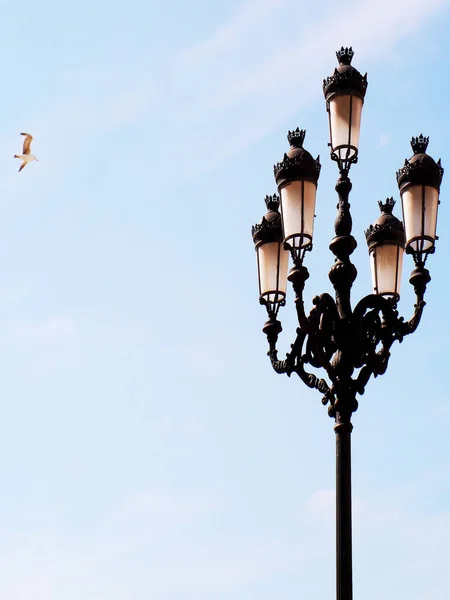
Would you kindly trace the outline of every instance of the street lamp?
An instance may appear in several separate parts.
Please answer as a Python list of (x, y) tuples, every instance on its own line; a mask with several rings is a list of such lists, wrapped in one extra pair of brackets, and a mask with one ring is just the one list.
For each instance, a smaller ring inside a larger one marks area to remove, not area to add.
[(392, 198), (388, 198), (384, 204), (380, 200), (379, 205), (382, 214), (366, 232), (366, 238), (369, 250), (373, 288), (374, 293), (394, 298), (396, 302), (400, 297), (400, 289), (405, 239), (404, 226), (402, 222), (392, 214), (395, 202)]
[(281, 162), (274, 166), (274, 173), (281, 200), (281, 206), (284, 246), (285, 250), (290, 250), (295, 260), (302, 260), (306, 251), (312, 249), (312, 241), (317, 185), (321, 167), (318, 156), (316, 160), (303, 147), (306, 131), (297, 129), (292, 132), (288, 131), (288, 140), (291, 147)]
[[(352, 600), (351, 467), (351, 416), (358, 406), (357, 396), (363, 394), (370, 377), (384, 374), (388, 365), (391, 346), (416, 330), (425, 305), (424, 296), (430, 276), (424, 262), (435, 249), (437, 216), (443, 167), (426, 153), (429, 139), (422, 135), (412, 138), (411, 144), (414, 154), (396, 174), (402, 203), (403, 222), (393, 215), (395, 201), (391, 198), (379, 203), (381, 214), (365, 233), (368, 246), (373, 292), (363, 298), (352, 308), (350, 291), (358, 273), (349, 258), (356, 247), (348, 199), (352, 186), (348, 175), (352, 164), (357, 162), (362, 108), (367, 87), (367, 77), (360, 74), (351, 64), (353, 48), (342, 48), (336, 53), (339, 65), (332, 76), (324, 80), (323, 89), (329, 118), (331, 159), (337, 162), (340, 175), (335, 188), (338, 195), (335, 235), (329, 247), (336, 259), (328, 274), (335, 291), (335, 299), (328, 292), (315, 297), (309, 316), (304, 309), (303, 292), (309, 273), (304, 263), (306, 252), (312, 249), (313, 225), (317, 186), (320, 172), (319, 158), (315, 159), (303, 147), (306, 131), (298, 129), (287, 133), (291, 148), (273, 169), (281, 200), (281, 216), (278, 210), (278, 197), (268, 197), (269, 213), (252, 229), (258, 260), (260, 302), (266, 306), (269, 318), (262, 329), (268, 338), (270, 363), (277, 373), (297, 374), (306, 385), (321, 392), (323, 405), (328, 405), (328, 414), (335, 420), (336, 446), (336, 551), (337, 600)], [(290, 351), (284, 360), (278, 360), (277, 340), (282, 328), (277, 316), (280, 307), (285, 305), (286, 279), (292, 283), (299, 326)], [(409, 279), (417, 295), (412, 318), (408, 322), (398, 315), (397, 304), (399, 298), (404, 251), (412, 255), (415, 267)], [(306, 370), (307, 365), (324, 371), (323, 379)], [(287, 275), (289, 253), (293, 266)]]
[(280, 213), (278, 212), (279, 202), (279, 196), (272, 196), (266, 196), (265, 200), (268, 211), (259, 224), (253, 226), (252, 233), (257, 255), (258, 276), (260, 299), (260, 303), (266, 306), (270, 318), (276, 318), (279, 308), (285, 304), (289, 253), (285, 250), (282, 243), (283, 237)]

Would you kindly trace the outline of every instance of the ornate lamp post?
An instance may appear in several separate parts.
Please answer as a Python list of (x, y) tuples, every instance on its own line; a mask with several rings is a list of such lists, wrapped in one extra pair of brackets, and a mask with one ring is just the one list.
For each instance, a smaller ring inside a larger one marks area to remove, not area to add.
[[(268, 355), (275, 372), (290, 375), (295, 372), (308, 387), (320, 390), (323, 405), (328, 405), (328, 414), (335, 420), (336, 446), (336, 533), (337, 555), (337, 600), (352, 600), (351, 465), (351, 416), (358, 406), (357, 396), (363, 394), (370, 377), (383, 374), (387, 368), (392, 344), (416, 331), (425, 305), (424, 294), (431, 277), (425, 266), (427, 256), (435, 251), (437, 213), (443, 170), (426, 152), (429, 139), (420, 135), (410, 141), (414, 154), (396, 174), (402, 202), (403, 222), (392, 214), (395, 202), (391, 197), (379, 204), (382, 213), (366, 232), (374, 292), (361, 299), (352, 309), (350, 291), (358, 273), (350, 258), (356, 247), (348, 198), (352, 185), (348, 176), (351, 165), (357, 162), (361, 114), (368, 80), (351, 65), (353, 48), (342, 48), (336, 53), (339, 64), (332, 76), (324, 80), (323, 88), (329, 117), (331, 159), (337, 162), (340, 174), (335, 188), (338, 195), (335, 235), (329, 247), (336, 259), (328, 274), (336, 296), (325, 293), (313, 298), (313, 307), (308, 316), (304, 309), (303, 292), (309, 273), (303, 262), (307, 251), (312, 249), (314, 211), (320, 168), (319, 158), (315, 159), (303, 147), (305, 131), (297, 129), (287, 134), (291, 148), (273, 169), (280, 196), (265, 197), (269, 212), (252, 230), (258, 258), (260, 303), (266, 306), (269, 317), (263, 328), (269, 343)], [(278, 359), (277, 340), (282, 328), (277, 316), (280, 307), (285, 305), (287, 264), (289, 252), (294, 264), (287, 276), (293, 287), (299, 328), (284, 361)], [(415, 266), (409, 280), (415, 290), (416, 301), (412, 318), (407, 322), (397, 313), (404, 251), (412, 255)], [(306, 370), (307, 365), (324, 371), (324, 379)]]

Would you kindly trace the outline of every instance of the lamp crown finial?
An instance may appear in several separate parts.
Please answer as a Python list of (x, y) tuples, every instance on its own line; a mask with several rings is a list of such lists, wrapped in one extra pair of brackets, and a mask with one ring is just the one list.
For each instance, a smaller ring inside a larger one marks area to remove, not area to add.
[(343, 45), (340, 50), (336, 51), (336, 56), (340, 65), (350, 65), (353, 57), (354, 56), (354, 52), (351, 46), (349, 47), (345, 47), (344, 49)]
[(385, 199), (385, 202), (379, 201), (378, 202), (378, 203), (381, 213), (393, 215), (392, 214), (396, 201), (392, 197)]
[(294, 131), (288, 131), (287, 138), (289, 143), (292, 148), (302, 148), (303, 144), (306, 134), (306, 130), (300, 130), (298, 126)]
[(279, 196), (276, 194), (272, 195), (266, 195), (265, 199), (265, 203), (268, 210), (271, 211), (278, 211), (280, 200)]
[(426, 137), (422, 135), (424, 134), (420, 134), (420, 135), (416, 137), (412, 137), (411, 142), (411, 146), (414, 153), (415, 154), (423, 154), (425, 153), (428, 146), (429, 141), (429, 137)]

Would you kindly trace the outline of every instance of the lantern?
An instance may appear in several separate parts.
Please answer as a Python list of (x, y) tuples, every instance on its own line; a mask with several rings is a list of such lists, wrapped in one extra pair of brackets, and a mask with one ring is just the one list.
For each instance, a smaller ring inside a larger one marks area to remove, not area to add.
[(430, 139), (422, 135), (412, 138), (411, 143), (414, 154), (397, 173), (397, 181), (401, 195), (406, 238), (406, 252), (412, 254), (416, 263), (422, 265), (426, 262), (427, 255), (434, 252), (435, 248), (437, 216), (439, 200), (440, 185), (442, 180), (443, 173), (440, 158), (436, 164), (433, 158), (425, 153)]
[(252, 226), (252, 232), (257, 258), (260, 303), (266, 306), (269, 316), (276, 316), (280, 306), (285, 305), (289, 253), (283, 247), (282, 227), (280, 214), (278, 210), (279, 206), (279, 198), (276, 194), (272, 196), (266, 196), (265, 200), (268, 211), (259, 224)]
[(298, 128), (294, 131), (289, 131), (287, 135), (291, 148), (285, 155), (282, 161), (274, 166), (274, 173), (281, 200), (281, 209), (283, 232), (284, 248), (291, 251), (294, 261), (302, 261), (305, 251), (312, 248), (313, 227), (314, 221), (317, 185), (320, 172), (319, 156), (316, 160), (303, 147), (306, 131)]
[(339, 64), (332, 76), (323, 81), (323, 90), (326, 102), (329, 119), (331, 158), (338, 162), (339, 169), (348, 173), (351, 163), (357, 163), (362, 108), (367, 87), (367, 74), (362, 76), (351, 64), (354, 53), (351, 47), (347, 48), (342, 47), (336, 54)]
[(385, 203), (378, 202), (382, 214), (365, 233), (368, 246), (371, 267), (373, 290), (375, 294), (391, 297), (397, 302), (400, 296), (400, 289), (403, 258), (405, 243), (405, 235), (403, 223), (391, 213), (396, 202), (392, 198), (388, 198)]

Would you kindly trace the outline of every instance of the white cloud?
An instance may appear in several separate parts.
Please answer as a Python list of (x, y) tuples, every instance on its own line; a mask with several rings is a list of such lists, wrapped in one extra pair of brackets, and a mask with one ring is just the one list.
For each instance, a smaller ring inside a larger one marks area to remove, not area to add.
[[(315, 492), (300, 509), (299, 523), (292, 522), (294, 537), (264, 530), (253, 536), (238, 524), (228, 531), (216, 526), (224, 514), (224, 501), (202, 492), (176, 495), (159, 490), (143, 492), (127, 500), (119, 511), (100, 518), (96, 525), (81, 532), (30, 531), (25, 535), (4, 536), (0, 548), (0, 596), (14, 600), (58, 600), (63, 593), (65, 600), (74, 600), (80, 597), (107, 597), (111, 600), (124, 600), (131, 595), (136, 600), (152, 597), (168, 600), (179, 595), (186, 599), (214, 597), (243, 590), (248, 584), (261, 583), (278, 575), (289, 580), (294, 573), (307, 590), (316, 576), (307, 571), (316, 564), (322, 565), (334, 558), (334, 490), (322, 489)], [(411, 489), (385, 490), (383, 497), (370, 500), (356, 496), (354, 502), (355, 565), (359, 565), (356, 580), (360, 569), (376, 563), (379, 577), (388, 582), (387, 600), (395, 600), (395, 584), (401, 583), (409, 600), (446, 600), (449, 588), (446, 565), (449, 548), (450, 516), (449, 511), (431, 515), (407, 504)], [(366, 591), (368, 600), (376, 600), (376, 589)], [(421, 589), (426, 590), (426, 596), (421, 596)], [(289, 521), (282, 521), (282, 529)], [(325, 578), (333, 578), (332, 571)]]
[[(448, 478), (448, 469), (432, 470), (418, 473), (417, 480), (400, 487), (385, 489), (379, 496), (371, 498), (357, 494), (353, 495), (352, 509), (353, 519), (354, 565), (358, 577), (358, 569), (365, 568), (376, 559), (378, 575), (391, 590), (385, 597), (389, 600), (395, 598), (395, 585), (401, 582), (405, 597), (416, 600), (445, 600), (448, 595), (447, 559), (450, 549), (450, 509), (430, 511), (421, 506), (421, 497), (427, 488), (439, 490), (438, 480), (441, 487)], [(335, 489), (322, 489), (315, 491), (301, 508), (300, 517), (304, 522), (308, 532), (315, 531), (312, 547), (314, 552), (331, 552), (334, 548), (327, 548), (334, 534), (335, 508)], [(375, 588), (367, 596), (370, 600), (377, 597)]]
[(239, 6), (228, 23), (219, 27), (210, 38), (193, 46), (182, 53), (182, 60), (190, 63), (199, 62), (205, 59), (210, 59), (222, 51), (227, 52), (242, 40), (242, 38), (248, 38), (251, 33), (258, 35), (261, 24), (269, 20), (273, 17), (274, 12), (279, 10), (289, 5), (289, 0), (250, 0)]
[[(178, 58), (167, 55), (160, 75), (149, 75), (144, 60), (130, 71), (123, 65), (108, 69), (102, 64), (87, 65), (64, 75), (65, 90), (45, 114), (36, 114), (27, 127), (34, 132), (41, 162), (32, 179), (47, 179), (51, 184), (70, 169), (73, 159), (82, 159), (87, 142), (119, 127), (142, 121), (143, 133), (139, 143), (145, 144), (146, 135), (155, 135), (152, 124), (156, 114), (159, 122), (176, 114), (178, 138), (189, 140), (191, 150), (187, 156), (183, 145), (169, 148), (173, 158), (177, 152), (184, 152), (180, 170), (185, 169), (184, 175), (206, 170), (271, 132), (278, 124), (297, 114), (321, 94), (321, 80), (334, 66), (333, 51), (343, 43), (353, 44), (356, 52), (355, 65), (362, 66), (372, 58), (384, 58), (392, 51), (398, 40), (419, 27), (427, 18), (447, 4), (447, 0), (431, 0), (426, 5), (420, 0), (405, 0), (373, 2), (369, 0), (349, 1), (313, 12), (309, 4), (285, 0), (249, 0), (239, 6), (227, 23), (206, 36), (206, 40), (179, 51)], [(17, 179), (14, 169), (4, 183), (6, 194), (27, 188), (29, 182)], [(10, 157), (13, 135), (6, 132), (0, 142), (0, 154)], [(211, 127), (214, 122), (215, 138), (221, 140), (212, 152), (205, 154), (204, 148), (211, 143)], [(165, 141), (152, 136), (152, 145), (166, 150)]]
[[(433, 0), (426, 4), (419, 0), (399, 0), (392, 2), (385, 0), (375, 3), (371, 0), (354, 0), (332, 5), (306, 19), (302, 18), (308, 4), (288, 1), (280, 3), (265, 2), (261, 11), (255, 9), (256, 28), (243, 26), (250, 17), (254, 1), (245, 3), (230, 21), (201, 43), (181, 52), (179, 63), (172, 71), (180, 81), (177, 96), (181, 101), (180, 119), (187, 139), (192, 139), (192, 164), (187, 160), (186, 172), (198, 169), (205, 170), (267, 134), (286, 119), (301, 112), (302, 108), (321, 95), (322, 78), (332, 71), (335, 65), (334, 50), (344, 44), (354, 45), (356, 54), (354, 64), (363, 71), (370, 59), (390, 58), (398, 41), (420, 27), (434, 13), (447, 5), (447, 0)], [(215, 139), (220, 139), (220, 143), (206, 159), (202, 150), (209, 141), (212, 121), (215, 121)], [(264, 36), (264, 28), (269, 28), (272, 35)], [(283, 34), (283, 28), (288, 28), (288, 34)], [(202, 154), (201, 164), (196, 158)]]
[[(100, 597), (107, 597), (111, 600), (124, 600), (130, 598), (137, 575), (140, 585), (132, 597), (136, 600), (152, 597), (170, 600), (176, 595), (186, 598), (210, 597), (285, 570), (295, 567), (304, 560), (304, 549), (299, 551), (296, 544), (285, 546), (276, 540), (251, 541), (242, 533), (228, 535), (223, 530), (208, 536), (190, 536), (188, 525), (195, 527), (210, 518), (221, 519), (220, 508), (214, 499), (201, 493), (185, 496), (181, 494), (176, 497), (165, 492), (150, 492), (141, 494), (129, 500), (123, 509), (114, 515), (108, 515), (92, 530), (83, 534), (37, 531), (10, 537), (6, 546), (4, 537), (0, 549), (0, 596), (14, 600), (59, 600), (63, 593), (65, 600), (74, 600), (97, 591)], [(144, 571), (134, 569), (134, 563), (146, 562)], [(129, 525), (130, 519), (135, 523), (135, 528)]]

